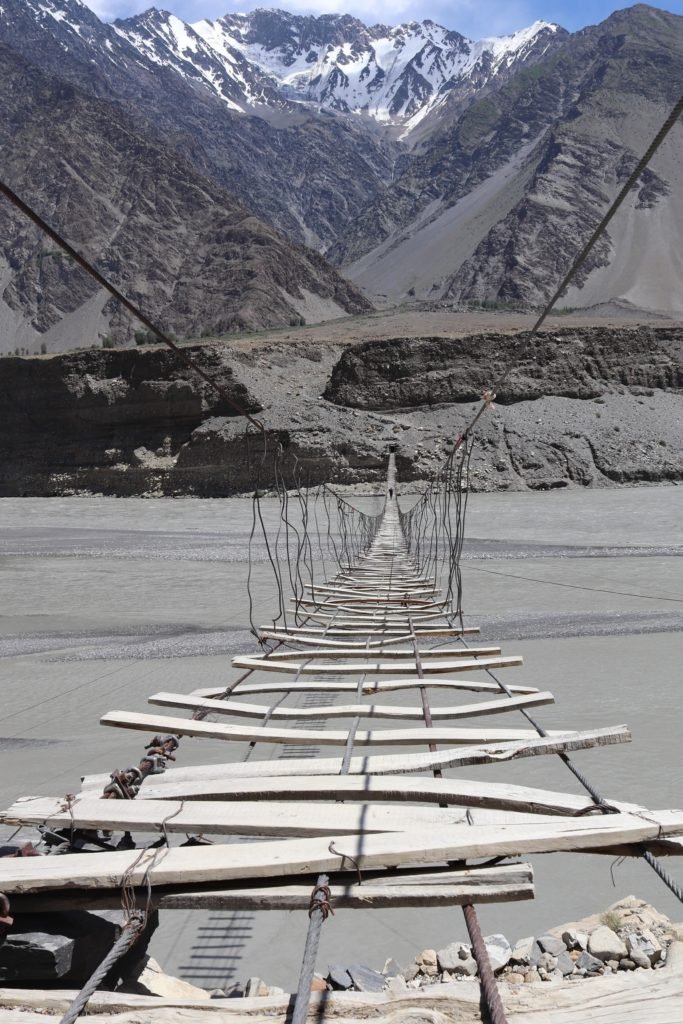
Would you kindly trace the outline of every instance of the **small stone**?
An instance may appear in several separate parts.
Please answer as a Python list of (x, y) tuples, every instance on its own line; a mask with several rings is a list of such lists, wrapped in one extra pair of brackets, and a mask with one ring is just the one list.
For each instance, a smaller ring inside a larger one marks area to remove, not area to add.
[(459, 961), (470, 957), (470, 948), (461, 943), (452, 942), (446, 947), (437, 952), (437, 962), (440, 970), (452, 970)]
[(435, 950), (431, 949), (425, 949), (415, 957), (415, 962), (422, 967), (437, 967), (437, 954)]
[(539, 982), (540, 980), (538, 972), (534, 969), (525, 973), (524, 978), (525, 984), (534, 984)]
[(608, 966), (611, 970), (616, 972), (619, 968), (619, 961), (615, 959), (611, 959), (606, 962), (606, 966)]
[(452, 981), (452, 974), (447, 970), (443, 970), (441, 977), (441, 983), (447, 983)]
[(535, 940), (533, 936), (519, 939), (512, 949), (510, 958), (510, 962), (514, 964), (521, 964), (526, 965), (531, 963), (532, 951), (534, 950)]
[(504, 935), (500, 934), (494, 934), (483, 939), (493, 972), (498, 973), (506, 966), (510, 959), (512, 951), (510, 944)]
[(269, 986), (269, 996), (281, 996), (286, 994), (284, 989), (280, 987), (276, 986)]
[(538, 965), (539, 970), (543, 969), (547, 972), (553, 971), (557, 966), (558, 961), (557, 957), (549, 953), (542, 953), (538, 960)]
[(385, 979), (382, 974), (363, 965), (352, 965), (348, 967), (348, 971), (353, 981), (354, 986), (358, 991), (371, 993), (374, 992), (380, 992), (384, 989)]
[(603, 967), (603, 962), (587, 951), (584, 950), (576, 964), (577, 968), (586, 972), (586, 974), (597, 974), (601, 972)]
[(406, 991), (408, 987), (406, 981), (401, 975), (389, 977), (385, 986), (387, 991), (394, 995), (400, 995)]
[(510, 984), (515, 985), (519, 985), (525, 983), (525, 976), (522, 974), (516, 972), (512, 972), (506, 976), (506, 981)]
[(410, 989), (418, 989), (421, 987), (419, 978), (417, 976), (407, 983), (407, 987)]
[(558, 956), (557, 961), (557, 968), (561, 973), (563, 977), (573, 974), (575, 967), (575, 963), (569, 954), (565, 951)]
[(539, 937), (536, 940), (542, 952), (551, 954), (556, 957), (567, 950), (565, 942), (561, 939), (555, 936), (546, 934)]
[(600, 926), (590, 935), (588, 945), (588, 952), (592, 955), (603, 961), (614, 959), (620, 959), (628, 954), (628, 950), (625, 944), (617, 934), (610, 928), (606, 926)]
[(222, 999), (226, 997), (226, 993), (223, 989), (217, 988), (218, 989), (209, 990), (208, 994), (210, 999)]
[(636, 963), (630, 958), (622, 958), (619, 963), (620, 969), (625, 970), (635, 970), (637, 967)]
[(650, 969), (652, 965), (647, 954), (637, 947), (633, 947), (630, 951), (629, 955), (629, 959), (634, 962), (637, 968), (644, 969)]
[(627, 952), (623, 955), (632, 955), (637, 950), (646, 955), (649, 959), (652, 966), (662, 959), (662, 948), (661, 944), (651, 931), (644, 929), (638, 933), (632, 933), (626, 936), (626, 942)]
[(476, 961), (472, 956), (466, 960), (459, 960), (451, 973), (456, 977), (475, 977), (478, 969)]
[(665, 961), (667, 970), (676, 969), (680, 970), (683, 965), (683, 942), (679, 940), (673, 940), (666, 951), (666, 961)]
[(317, 992), (328, 991), (328, 986), (327, 982), (323, 979), (318, 977), (314, 977), (311, 983), (311, 992)]
[(568, 929), (562, 933), (561, 939), (569, 950), (577, 950), (582, 951), (587, 949), (588, 941), (588, 936), (585, 932), (580, 932), (574, 929)]
[(249, 978), (245, 987), (245, 995), (248, 997), (258, 997), (266, 994), (267, 987), (265, 983), (261, 978), (256, 976)]
[(351, 976), (345, 968), (339, 965), (333, 964), (328, 965), (328, 979), (333, 989), (345, 991), (352, 988), (353, 984)]
[(401, 968), (396, 961), (391, 958), (386, 960), (382, 973), (386, 977), (395, 977), (401, 975), (402, 971)]

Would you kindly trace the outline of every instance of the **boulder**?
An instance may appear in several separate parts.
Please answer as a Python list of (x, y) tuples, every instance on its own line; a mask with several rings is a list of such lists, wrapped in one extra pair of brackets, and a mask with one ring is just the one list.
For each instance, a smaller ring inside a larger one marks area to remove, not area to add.
[(557, 960), (557, 968), (563, 976), (568, 976), (573, 974), (575, 969), (575, 963), (566, 951), (558, 955)]
[(338, 965), (330, 964), (328, 968), (328, 974), (327, 979), (334, 990), (350, 990), (353, 986), (353, 981), (347, 969)]
[(44, 982), (60, 980), (68, 974), (71, 968), (75, 945), (74, 939), (66, 936), (40, 932), (25, 932), (16, 934), (11, 932), (0, 948), (0, 981), (4, 984), (15, 982)]
[(363, 965), (352, 965), (348, 967), (348, 972), (352, 979), (354, 986), (358, 991), (370, 993), (374, 993), (383, 991), (386, 980), (382, 974)]
[(606, 961), (614, 959), (619, 960), (627, 955), (629, 952), (626, 945), (618, 935), (610, 928), (604, 925), (597, 929), (590, 935), (588, 945), (588, 952), (602, 961)]
[(496, 973), (503, 969), (509, 962), (512, 952), (510, 944), (504, 935), (498, 933), (483, 938), (489, 959), (494, 973)]
[(542, 952), (548, 953), (553, 956), (558, 957), (562, 953), (566, 952), (567, 947), (563, 939), (553, 935), (545, 934), (537, 938), (537, 942)]
[(576, 966), (577, 970), (585, 972), (587, 974), (597, 974), (603, 971), (604, 965), (602, 961), (587, 951), (584, 951), (576, 962)]
[(529, 965), (532, 961), (532, 954), (536, 953), (536, 958), (540, 951), (533, 936), (519, 939), (512, 949), (510, 960), (513, 964)]
[[(145, 957), (143, 966), (132, 989), (136, 994), (156, 996), (174, 999), (210, 1000), (209, 992), (182, 980), (166, 974), (157, 961), (150, 957)], [(250, 978), (250, 983), (255, 980)]]
[(582, 951), (587, 949), (588, 945), (588, 934), (578, 930), (570, 928), (563, 931), (561, 937), (568, 950), (577, 950)]
[(649, 929), (644, 928), (638, 932), (627, 935), (625, 940), (629, 955), (640, 953), (648, 957), (651, 965), (653, 966), (661, 960), (663, 956), (663, 951), (661, 943)]
[(455, 977), (475, 977), (478, 970), (477, 961), (472, 957), (465, 959), (458, 959), (457, 963), (450, 972)]
[(471, 958), (471, 949), (468, 945), (458, 942), (454, 942), (437, 952), (437, 960), (438, 966), (441, 971), (446, 970), (451, 972), (460, 961)]

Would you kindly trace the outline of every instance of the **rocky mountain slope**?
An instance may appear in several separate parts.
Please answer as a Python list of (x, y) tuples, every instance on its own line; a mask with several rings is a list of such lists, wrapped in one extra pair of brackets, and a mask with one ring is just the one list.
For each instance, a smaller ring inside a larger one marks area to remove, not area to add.
[[(638, 4), (570, 37), (546, 59), (517, 73), (512, 80), (449, 116), (445, 110), (441, 130), (432, 134), (410, 164), (347, 231), (330, 254), (351, 277), (371, 292), (396, 300), (407, 294), (460, 301), (481, 300), (538, 304), (548, 298), (683, 90), (683, 18)], [(683, 174), (678, 156), (683, 142), (683, 126), (679, 122), (589, 261), (565, 301), (575, 307), (618, 298), (648, 309), (682, 310), (680, 236), (683, 225)]]
[[(262, 459), (263, 439), (252, 432), (247, 439), (242, 418), (226, 415), (197, 378), (166, 351), (140, 349), (114, 352), (88, 352), (43, 359), (4, 359), (0, 398), (7, 413), (0, 423), (0, 495), (81, 493), (222, 496), (274, 485), (274, 458)], [(348, 349), (321, 341), (208, 345), (190, 350), (204, 368), (217, 375), (264, 422), (269, 455), (282, 447), (285, 472), (297, 465), (308, 483), (356, 484), (383, 481), (389, 445), (397, 445), (400, 479), (422, 481), (435, 471), (478, 406), (478, 395), (515, 350), (516, 336), (492, 333), (471, 338), (405, 338), (362, 344)], [(538, 338), (533, 351), (510, 377), (499, 402), (479, 422), (469, 485), (478, 490), (537, 489), (683, 480), (680, 434), (683, 374), (681, 327), (555, 328)]]
[[(542, 22), (503, 39), (474, 42), (430, 22), (369, 27), (348, 16), (303, 17), (263, 10), (190, 25), (156, 8), (117, 24), (105, 24), (80, 0), (5, 0), (0, 4), (1, 96), (6, 113), (0, 132), (8, 180), (50, 217), (171, 328), (185, 335), (332, 317), (367, 307), (357, 288), (388, 305), (408, 299), (533, 304), (545, 301), (683, 88), (683, 19), (640, 4), (574, 35)], [(650, 310), (682, 311), (680, 237), (683, 230), (683, 126), (678, 124), (564, 300), (576, 307), (616, 299)], [(98, 343), (103, 335), (130, 340), (131, 330), (76, 272), (3, 207), (6, 229), (0, 236), (0, 318), (6, 350)], [(344, 284), (318, 256), (295, 247), (306, 243), (337, 265), (356, 287)]]
[[(285, 325), (306, 318), (318, 320), (367, 309), (367, 301), (315, 252), (294, 246), (244, 209), (231, 195), (147, 133), (145, 126), (105, 100), (96, 100), (54, 78), (42, 74), (11, 51), (0, 46), (0, 75), (7, 99), (0, 131), (4, 178), (151, 316), (182, 337)], [(57, 351), (67, 346), (133, 341), (133, 332), (140, 326), (121, 313), (115, 302), (4, 200), (0, 206), (1, 354), (19, 349)]]

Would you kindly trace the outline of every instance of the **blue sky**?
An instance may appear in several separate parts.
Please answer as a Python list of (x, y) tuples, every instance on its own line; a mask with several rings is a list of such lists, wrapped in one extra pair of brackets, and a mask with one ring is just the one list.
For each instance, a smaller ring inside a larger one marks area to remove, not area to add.
[[(171, 11), (187, 21), (218, 17), (230, 11), (248, 11), (258, 7), (278, 7), (292, 12), (309, 14), (342, 13), (353, 14), (368, 24), (378, 22), (394, 25), (403, 21), (429, 18), (473, 38), (508, 33), (540, 19), (559, 23), (571, 31), (604, 20), (611, 12), (630, 5), (626, 3), (612, 3), (607, 0), (390, 0), (288, 0), (272, 3), (265, 0), (174, 0), (84, 0), (102, 18), (126, 17), (154, 6)], [(666, 4), (651, 4), (677, 14), (683, 14), (683, 0), (669, 0)]]

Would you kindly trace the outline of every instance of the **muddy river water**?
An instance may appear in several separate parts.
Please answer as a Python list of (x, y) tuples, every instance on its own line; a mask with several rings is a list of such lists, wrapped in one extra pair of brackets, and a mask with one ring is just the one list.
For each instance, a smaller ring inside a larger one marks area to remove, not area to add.
[[(147, 711), (146, 697), (159, 689), (185, 691), (229, 680), (231, 654), (253, 650), (245, 588), (251, 505), (243, 499), (0, 499), (0, 802), (4, 806), (23, 793), (60, 795), (76, 790), (82, 774), (123, 767), (140, 759), (142, 735), (98, 727), (99, 714), (112, 709)], [(628, 723), (634, 742), (576, 754), (573, 758), (606, 796), (657, 807), (683, 807), (683, 488), (654, 488), (483, 495), (471, 497), (463, 569), (467, 622), (480, 624), (482, 641), (502, 642), (504, 653), (522, 653), (526, 662), (513, 679), (553, 691), (557, 703), (534, 713), (546, 728), (583, 728)], [(166, 912), (152, 949), (168, 970), (208, 989), (258, 975), (289, 990), (294, 986), (306, 928), (306, 914)], [(537, 891), (535, 902), (481, 907), (484, 934), (502, 930), (511, 940), (598, 910), (630, 892), (652, 901), (676, 920), (683, 920), (683, 909), (641, 859), (612, 864), (609, 856), (533, 856)], [(340, 911), (325, 924), (318, 967), (324, 971), (328, 962), (363, 962), (380, 969), (388, 956), (407, 963), (421, 948), (467, 937), (459, 909)], [(578, 785), (558, 758), (545, 757), (463, 771), (465, 777), (508, 781), (578, 792)], [(218, 741), (187, 740), (179, 750), (181, 764), (226, 760), (226, 751)], [(273, 594), (264, 550), (256, 546), (253, 574), (257, 606), (265, 618)], [(683, 862), (669, 859), (670, 870), (683, 884)], [(371, 509), (371, 499), (350, 499)]]

